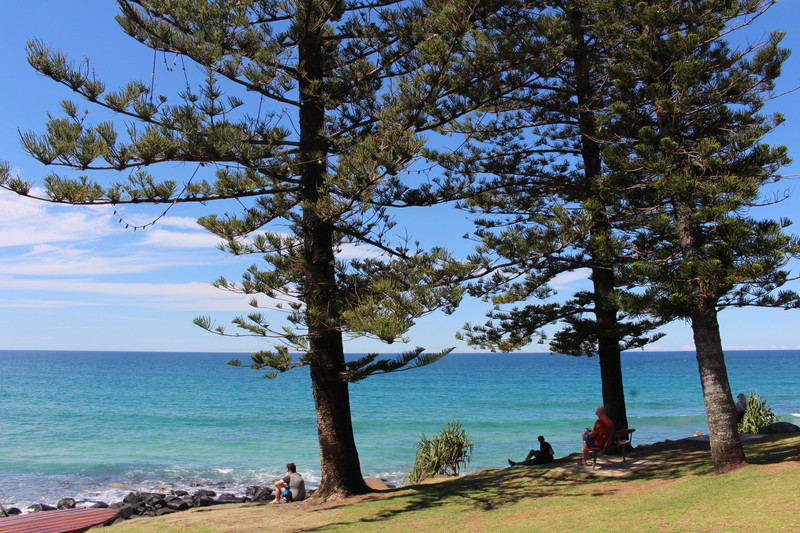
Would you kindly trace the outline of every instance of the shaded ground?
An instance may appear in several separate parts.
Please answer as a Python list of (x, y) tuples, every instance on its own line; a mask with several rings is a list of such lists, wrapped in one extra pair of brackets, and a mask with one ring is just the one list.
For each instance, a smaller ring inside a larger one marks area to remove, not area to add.
[[(578, 453), (561, 459), (546, 467), (515, 467), (487, 470), (453, 479), (386, 490), (334, 502), (302, 502), (285, 505), (250, 504), (208, 508), (151, 519), (137, 519), (110, 528), (108, 532), (242, 532), (275, 530), (288, 531), (432, 531), (527, 531), (543, 529), (558, 531), (582, 529), (593, 520), (616, 524), (615, 529), (641, 531), (772, 531), (783, 530), (800, 531), (800, 436), (771, 436), (744, 444), (751, 466), (723, 476), (714, 476), (708, 443), (687, 439), (640, 446), (630, 451), (631, 464), (650, 462), (647, 468), (627, 472), (621, 477), (604, 477), (585, 472), (560, 471), (555, 469), (577, 464)], [(612, 466), (622, 456), (609, 456)]]

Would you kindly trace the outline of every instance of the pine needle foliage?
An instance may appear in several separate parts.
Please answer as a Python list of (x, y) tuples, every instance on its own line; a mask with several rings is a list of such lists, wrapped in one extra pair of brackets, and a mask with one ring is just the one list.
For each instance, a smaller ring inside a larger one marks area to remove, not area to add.
[(614, 102), (606, 127), (620, 141), (603, 153), (613, 174), (630, 178), (639, 185), (624, 198), (642, 214), (636, 234), (630, 284), (642, 287), (642, 298), (629, 309), (663, 317), (686, 319), (692, 326), (710, 433), (712, 457), (717, 474), (736, 468), (747, 462), (737, 433), (736, 416), (725, 365), (717, 313), (727, 307), (753, 306), (800, 308), (800, 296), (784, 287), (792, 278), (786, 265), (800, 253), (800, 240), (786, 232), (788, 220), (760, 220), (752, 216), (752, 209), (764, 204), (763, 188), (780, 181), (779, 169), (790, 162), (786, 146), (770, 146), (763, 138), (783, 121), (782, 115), (763, 113), (764, 103), (774, 96), (775, 81), (789, 52), (779, 46), (783, 35), (778, 32), (732, 49), (727, 42), (729, 33), (750, 23), (773, 4), (773, 0), (662, 1), (618, 3), (616, 28), (625, 46), (620, 48), (612, 71)]
[[(309, 366), (317, 409), (322, 469), (319, 498), (365, 491), (350, 421), (348, 383), (375, 374), (433, 363), (447, 349), (429, 355), (418, 349), (386, 362), (372, 356), (346, 364), (343, 339), (367, 336), (387, 343), (407, 341), (405, 334), (418, 318), (436, 311), (453, 312), (464, 292), (455, 282), (473, 267), (461, 265), (443, 248), (423, 249), (395, 228), (394, 208), (437, 203), (415, 169), (428, 138), (457, 117), (469, 115), (492, 95), (479, 91), (468, 97), (466, 88), (504, 77), (504, 64), (486, 64), (482, 59), (491, 46), (479, 21), (489, 14), (507, 9), (504, 2), (488, 0), (427, 0), (420, 2), (341, 0), (236, 0), (119, 0), (118, 22), (125, 33), (158, 54), (172, 54), (186, 61), (187, 86), (175, 94), (155, 94), (151, 85), (135, 79), (115, 89), (101, 81), (88, 60), (75, 64), (66, 54), (37, 39), (28, 43), (28, 63), (92, 107), (116, 117), (93, 124), (88, 110), (73, 101), (63, 102), (60, 116), (51, 115), (43, 133), (24, 133), (21, 140), (28, 153), (45, 164), (67, 170), (45, 176), (46, 201), (75, 204), (178, 203), (237, 200), (198, 222), (223, 240), (225, 252), (257, 258), (239, 281), (221, 278), (214, 284), (221, 289), (252, 296), (252, 311), (235, 318), (232, 331), (202, 315), (194, 323), (218, 335), (258, 337), (271, 347), (253, 355), (251, 367), (266, 370), (269, 376), (300, 366)], [(0, 186), (31, 197), (31, 184), (12, 175), (5, 165), (0, 166)], [(199, 167), (190, 180), (175, 174), (176, 162)], [(262, 308), (285, 311), (286, 323), (274, 324)], [(341, 252), (349, 247), (360, 252), (353, 257)]]

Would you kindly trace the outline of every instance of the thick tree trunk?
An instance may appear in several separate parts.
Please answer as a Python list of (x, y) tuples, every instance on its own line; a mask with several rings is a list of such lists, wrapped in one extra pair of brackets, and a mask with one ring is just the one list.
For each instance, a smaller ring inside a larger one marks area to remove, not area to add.
[(611, 333), (617, 328), (617, 309), (607, 303), (609, 294), (614, 287), (614, 274), (610, 269), (592, 268), (592, 276), (595, 298), (595, 312), (598, 334), (598, 354), (600, 365), (603, 401), (608, 415), (614, 423), (615, 429), (628, 429), (621, 364), (620, 341), (617, 335)]
[(712, 459), (715, 473), (720, 474), (739, 468), (748, 463), (739, 437), (736, 409), (732, 396), (722, 348), (716, 309), (712, 307), (701, 310), (691, 321), (696, 349), (696, 353), (708, 423)]
[[(612, 261), (600, 256), (594, 243), (608, 238), (610, 230), (602, 202), (598, 201), (600, 207), (592, 212), (592, 225), (589, 236), (592, 259), (592, 274), (595, 321), (597, 329), (597, 346), (601, 375), (603, 402), (616, 429), (624, 429), (628, 427), (621, 367), (620, 340), (618, 330), (618, 310), (609, 299), (615, 287), (615, 278)], [(578, 126), (581, 137), (581, 152), (589, 197), (599, 196), (597, 184), (602, 172), (600, 148), (596, 140), (597, 136), (593, 97), (595, 93), (591, 84), (589, 69), (589, 53), (583, 29), (583, 13), (579, 10), (568, 11), (572, 35), (575, 42), (574, 56), (576, 91), (578, 106)]]
[(316, 411), (322, 478), (319, 488), (315, 494), (315, 498), (328, 499), (335, 499), (351, 495), (365, 493), (369, 490), (363, 478), (353, 432), (349, 396), (348, 383), (340, 376), (344, 369), (344, 358), (341, 334), (337, 332), (329, 332), (321, 338), (315, 338), (312, 343), (313, 361), (310, 372)]
[(353, 432), (348, 385), (342, 376), (345, 369), (343, 341), (339, 326), (339, 297), (335, 274), (334, 225), (326, 210), (326, 191), (324, 181), (328, 148), (323, 135), (325, 111), (323, 99), (315, 92), (315, 86), (324, 76), (324, 59), (323, 46), (319, 34), (312, 31), (306, 34), (299, 44), (299, 59), (305, 75), (299, 82), (300, 100), (299, 116), (302, 193), (304, 201), (303, 225), (305, 282), (303, 289), (309, 338), (310, 374), (316, 411), (322, 479), (314, 498), (333, 499), (368, 492), (361, 470)]
[[(703, 279), (699, 277), (691, 282), (696, 311), (691, 315), (691, 321), (709, 429), (711, 453), (715, 473), (719, 474), (733, 470), (748, 464), (739, 437), (735, 405), (732, 396), (724, 358), (715, 302), (705, 289)], [(684, 261), (702, 261), (700, 230), (692, 220), (692, 205), (684, 199), (678, 198), (673, 201), (678, 229), (678, 236)]]

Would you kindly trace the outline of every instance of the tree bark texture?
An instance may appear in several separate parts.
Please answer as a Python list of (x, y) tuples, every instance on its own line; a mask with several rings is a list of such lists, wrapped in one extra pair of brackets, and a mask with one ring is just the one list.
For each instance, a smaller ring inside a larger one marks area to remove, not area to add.
[[(712, 459), (715, 473), (720, 474), (739, 468), (748, 463), (739, 437), (736, 410), (731, 391), (723, 352), (715, 302), (706, 289), (703, 279), (699, 277), (691, 281), (696, 306), (691, 321), (708, 424)], [(700, 247), (700, 230), (692, 220), (692, 206), (688, 200), (678, 198), (673, 202), (679, 235), (679, 241), (684, 261), (698, 261), (702, 259)]]
[(324, 53), (319, 35), (310, 31), (299, 44), (299, 59), (304, 72), (299, 84), (301, 106), (299, 110), (300, 139), (299, 148), (302, 161), (303, 227), (305, 278), (304, 295), (310, 352), (310, 374), (316, 411), (322, 479), (315, 496), (322, 499), (334, 499), (369, 492), (362, 475), (352, 425), (348, 384), (342, 377), (345, 370), (343, 339), (339, 327), (339, 299), (335, 274), (334, 225), (322, 202), (326, 196), (324, 181), (328, 146), (323, 136), (325, 113), (324, 100), (314, 92), (314, 83), (323, 79)]
[[(602, 209), (593, 209), (590, 233), (590, 247), (595, 321), (597, 328), (597, 346), (601, 375), (603, 403), (617, 430), (628, 428), (621, 364), (620, 341), (618, 330), (618, 309), (610, 302), (610, 296), (615, 287), (615, 277), (612, 262), (607, 258), (602, 258), (593, 243), (597, 238), (604, 239), (610, 231), (606, 214)], [(574, 65), (581, 153), (589, 197), (595, 197), (599, 194), (597, 185), (602, 173), (601, 153), (597, 138), (596, 122), (594, 114), (594, 94), (589, 69), (589, 52), (583, 27), (583, 13), (574, 9), (568, 12), (572, 36), (575, 42)], [(595, 198), (601, 206), (602, 201)]]

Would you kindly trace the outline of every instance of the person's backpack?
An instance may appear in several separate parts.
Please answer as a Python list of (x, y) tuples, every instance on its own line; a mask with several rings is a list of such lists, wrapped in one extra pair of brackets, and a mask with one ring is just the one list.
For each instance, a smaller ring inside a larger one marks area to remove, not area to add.
[(291, 491), (287, 486), (283, 491), (283, 496), (287, 503), (288, 502), (293, 502), (293, 499)]

